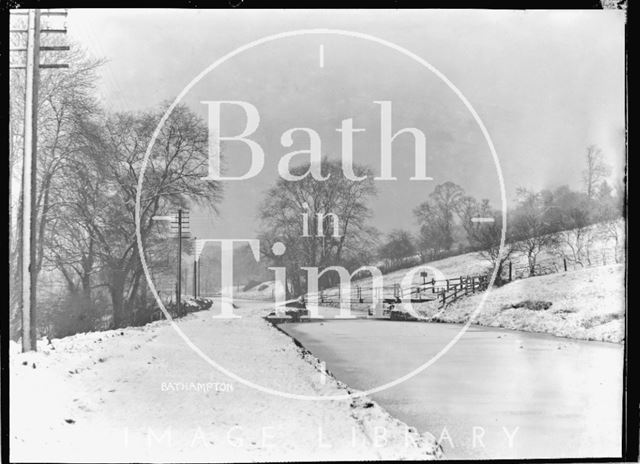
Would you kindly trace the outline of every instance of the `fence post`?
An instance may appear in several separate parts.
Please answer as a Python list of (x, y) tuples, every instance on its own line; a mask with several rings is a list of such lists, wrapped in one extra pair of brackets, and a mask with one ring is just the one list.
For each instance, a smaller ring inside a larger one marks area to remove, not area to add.
[(449, 291), (450, 287), (449, 279), (446, 279), (446, 290)]
[(432, 289), (432, 293), (435, 293), (435, 280), (433, 277), (431, 281)]
[(567, 272), (567, 262), (566, 257), (563, 257), (564, 271)]
[(444, 308), (444, 306), (446, 302), (446, 292), (443, 291), (442, 294), (442, 305)]
[(509, 280), (511, 283), (512, 279), (512, 263), (510, 260), (509, 265)]
[(457, 297), (458, 286), (457, 283), (454, 287), (454, 296), (453, 296), (455, 300)]

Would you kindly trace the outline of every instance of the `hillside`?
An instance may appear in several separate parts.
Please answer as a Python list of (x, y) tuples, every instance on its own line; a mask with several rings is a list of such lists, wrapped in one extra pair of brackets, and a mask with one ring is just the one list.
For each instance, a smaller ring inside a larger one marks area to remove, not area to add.
[[(592, 265), (609, 264), (624, 261), (622, 243), (624, 243), (624, 222), (619, 220), (609, 223), (596, 224), (583, 229), (570, 230), (559, 233), (559, 246), (554, 250), (542, 250), (537, 257), (537, 263), (544, 269), (555, 272), (564, 270), (564, 263), (559, 254), (560, 249), (567, 257), (567, 270), (576, 270), (583, 267), (575, 259), (577, 252), (588, 255)], [(405, 276), (412, 271), (417, 271), (412, 282), (416, 284), (423, 282), (419, 270), (422, 266), (427, 266), (428, 279), (434, 278), (438, 280), (485, 273), (493, 271), (491, 263), (478, 252), (470, 252), (394, 271), (384, 275), (384, 287), (400, 284)], [(238, 298), (272, 299), (273, 281), (267, 281), (244, 292), (235, 292)], [(526, 255), (515, 251), (510, 258), (513, 269), (512, 276), (514, 280), (528, 276)], [(371, 288), (371, 278), (367, 276), (353, 281), (352, 287), (358, 286)], [(327, 297), (339, 295), (339, 288), (335, 287), (322, 291)], [(508, 266), (505, 266), (503, 277), (507, 278)]]
[[(479, 325), (553, 334), (559, 336), (582, 339), (621, 343), (624, 339), (625, 293), (624, 264), (619, 264), (589, 268), (518, 280), (498, 288), (492, 289), (482, 309), (476, 316), (473, 322)], [(482, 298), (482, 294), (476, 294), (458, 301), (442, 310), (424, 305), (414, 305), (418, 312), (437, 321), (465, 323), (478, 306)]]

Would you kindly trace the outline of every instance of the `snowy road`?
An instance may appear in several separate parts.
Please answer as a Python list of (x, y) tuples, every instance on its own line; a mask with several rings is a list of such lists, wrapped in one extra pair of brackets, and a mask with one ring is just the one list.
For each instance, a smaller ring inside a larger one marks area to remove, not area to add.
[[(42, 344), (38, 353), (19, 353), (18, 345), (13, 343), (10, 359), (10, 452), (12, 461), (65, 462), (203, 462), (300, 461), (312, 457), (323, 460), (362, 459), (429, 459), (438, 455), (431, 437), (423, 438), (376, 405), (364, 399), (320, 402), (293, 400), (250, 388), (212, 368), (190, 349), (165, 320), (142, 327), (89, 333), (53, 340), (53, 345)], [(320, 372), (315, 360), (306, 355), (285, 335), (261, 318), (268, 312), (268, 303), (240, 302), (237, 319), (213, 319), (214, 311), (194, 312), (176, 323), (199, 349), (237, 375), (264, 386), (297, 394), (329, 396), (346, 395), (345, 387)], [(378, 440), (379, 430), (386, 435)]]
[[(431, 367), (406, 382), (371, 396), (393, 415), (422, 431), (429, 431), (440, 439), (447, 459), (581, 457), (620, 456), (623, 350), (619, 344), (577, 341), (552, 336), (472, 326), (457, 344)], [(284, 324), (280, 327), (296, 338), (317, 357), (326, 362), (327, 367), (337, 378), (358, 389), (369, 389), (395, 379), (418, 367), (441, 349), (460, 329), (460, 325), (373, 321), (327, 321), (320, 323)]]

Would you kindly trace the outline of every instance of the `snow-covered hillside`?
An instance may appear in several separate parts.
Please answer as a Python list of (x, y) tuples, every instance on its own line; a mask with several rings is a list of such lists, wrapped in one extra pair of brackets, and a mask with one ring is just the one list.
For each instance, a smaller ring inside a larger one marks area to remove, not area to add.
[[(589, 250), (594, 263), (614, 264), (616, 257), (620, 263), (624, 261), (622, 244), (624, 244), (625, 226), (624, 220), (596, 224), (583, 229), (571, 230), (559, 233), (559, 242), (554, 249), (546, 249), (540, 252), (537, 258), (538, 263), (545, 265), (555, 264), (555, 269), (561, 270), (563, 265), (562, 259), (559, 255), (560, 250), (568, 256), (569, 269), (575, 269), (581, 265), (571, 262), (576, 252), (585, 253)], [(486, 273), (493, 271), (492, 264), (477, 252), (470, 252), (398, 270), (384, 275), (384, 286), (392, 286), (396, 284), (400, 284), (406, 275), (417, 270), (426, 265), (429, 278), (442, 279), (456, 278), (462, 276)], [(236, 292), (238, 297), (272, 300), (273, 296), (273, 281), (267, 281), (250, 289), (246, 292)], [(527, 264), (527, 259), (525, 255), (519, 252), (514, 252), (510, 260), (514, 268), (524, 270)], [(367, 276), (352, 283), (352, 287), (358, 285), (364, 288), (371, 288), (371, 278)], [(339, 295), (338, 287), (324, 290), (324, 295), (328, 297)], [(416, 272), (413, 280), (414, 284), (422, 282), (420, 272)], [(521, 276), (515, 270), (513, 274), (514, 279)]]
[[(474, 318), (474, 323), (483, 325), (535, 332), (543, 332), (565, 337), (614, 342), (622, 342), (624, 337), (625, 293), (624, 264), (617, 264), (583, 269), (518, 280), (498, 288), (492, 289), (481, 312)], [(423, 314), (444, 322), (466, 322), (479, 304), (483, 294), (477, 294), (460, 300), (442, 310), (419, 304), (413, 305)]]

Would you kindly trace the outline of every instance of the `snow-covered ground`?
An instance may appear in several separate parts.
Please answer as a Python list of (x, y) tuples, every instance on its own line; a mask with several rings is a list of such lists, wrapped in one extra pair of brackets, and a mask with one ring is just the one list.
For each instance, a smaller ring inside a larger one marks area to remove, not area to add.
[[(366, 398), (324, 401), (295, 400), (258, 391), (229, 378), (208, 365), (189, 348), (166, 321), (158, 321), (143, 327), (83, 334), (41, 343), (40, 352), (21, 354), (17, 344), (11, 343), (10, 366), (10, 440), (12, 461), (77, 462), (105, 461), (220, 462), (328, 460), (433, 459), (441, 456), (440, 449), (429, 434), (422, 435), (389, 415), (380, 406)], [(239, 319), (226, 320), (212, 319), (215, 309), (191, 314), (177, 323), (197, 347), (236, 374), (266, 387), (303, 395), (339, 395), (352, 390), (332, 377), (322, 372), (316, 359), (296, 346), (291, 339), (263, 320), (264, 303), (239, 302)]]
[[(542, 332), (570, 338), (616, 342), (621, 343), (624, 339), (625, 292), (624, 264), (617, 264), (583, 269), (518, 280), (498, 288), (492, 289), (481, 312), (480, 311), (473, 322), (482, 325), (535, 332)], [(427, 305), (413, 305), (423, 314), (444, 322), (465, 322), (479, 305), (483, 294), (477, 294), (457, 301), (443, 310), (438, 310)], [(544, 310), (545, 303), (552, 303)]]

